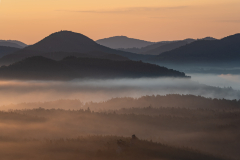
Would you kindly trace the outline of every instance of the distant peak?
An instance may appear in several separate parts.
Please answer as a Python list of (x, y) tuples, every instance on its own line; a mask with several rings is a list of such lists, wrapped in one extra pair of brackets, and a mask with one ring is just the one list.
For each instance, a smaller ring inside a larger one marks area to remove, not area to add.
[(202, 39), (203, 40), (217, 40), (214, 38), (209, 36)]
[(104, 38), (104, 39), (108, 39), (119, 38), (124, 38), (131, 39), (129, 37), (121, 35), (122, 36), (113, 36), (108, 38)]
[(46, 37), (37, 43), (31, 46), (27, 47), (28, 50), (32, 50), (46, 52), (61, 52), (59, 51), (66, 52), (86, 52), (98, 47), (98, 44), (94, 41), (86, 36), (82, 34), (70, 31), (65, 30), (61, 30), (61, 31), (56, 32)]

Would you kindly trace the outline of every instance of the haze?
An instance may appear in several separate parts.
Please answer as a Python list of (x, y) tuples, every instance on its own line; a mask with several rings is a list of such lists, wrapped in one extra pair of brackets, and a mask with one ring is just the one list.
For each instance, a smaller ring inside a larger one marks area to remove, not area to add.
[[(210, 86), (187, 79), (158, 78), (124, 79), (100, 80), (76, 80), (67, 82), (55, 81), (0, 81), (0, 94), (2, 95), (0, 98), (0, 110), (11, 109), (4, 106), (5, 105), (14, 104), (26, 102), (44, 102), (57, 100), (62, 99), (75, 99), (79, 100), (84, 103), (92, 101), (93, 102), (100, 102), (108, 100), (112, 98), (119, 97), (129, 97), (138, 98), (142, 96), (149, 95), (186, 94), (198, 95), (211, 98), (240, 99), (240, 92), (227, 87), (231, 87), (231, 80), (229, 80), (226, 86), (220, 86), (223, 88), (218, 88), (222, 82), (221, 78), (216, 77), (207, 75), (196, 76), (198, 79), (195, 78), (196, 81), (200, 81), (204, 82)], [(214, 80), (216, 86), (210, 84)], [(64, 109), (69, 109), (66, 105)]]
[(151, 41), (172, 40), (188, 38), (202, 38), (208, 36), (219, 38), (239, 32), (240, 24), (239, 13), (240, 15), (240, 4), (239, 0), (213, 0), (209, 1), (205, 0), (143, 0), (118, 0), (114, 1), (104, 0), (91, 0), (87, 1), (71, 0), (66, 1), (60, 0), (8, 0), (3, 0), (0, 4), (0, 18), (1, 22), (0, 29), (0, 33), (1, 39), (15, 39), (20, 40), (28, 44), (33, 44), (46, 36), (58, 30), (73, 30), (84, 34), (95, 40), (102, 38), (119, 35), (123, 35), (135, 38), (147, 40)]

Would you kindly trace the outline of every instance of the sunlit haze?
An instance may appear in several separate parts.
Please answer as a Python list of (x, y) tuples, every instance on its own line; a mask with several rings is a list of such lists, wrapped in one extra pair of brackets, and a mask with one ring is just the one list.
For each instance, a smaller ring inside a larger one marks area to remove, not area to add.
[(0, 39), (16, 39), (24, 42), (28, 44), (33, 44), (52, 33), (61, 30), (70, 30), (84, 34), (94, 40), (119, 35), (124, 35), (130, 37), (151, 41), (174, 40), (188, 38), (202, 38), (207, 36), (211, 36), (216, 38), (220, 38), (240, 32), (240, 0), (147, 0), (117, 0), (113, 1), (107, 0), (90, 0), (86, 1), (72, 0), (65, 1), (61, 0), (2, 0), (0, 3), (0, 18), (1, 22), (0, 29)]

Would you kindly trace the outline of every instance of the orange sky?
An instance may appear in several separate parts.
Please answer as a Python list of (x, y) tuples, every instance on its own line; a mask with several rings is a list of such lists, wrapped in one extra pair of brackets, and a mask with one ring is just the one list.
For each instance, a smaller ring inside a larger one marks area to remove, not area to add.
[(52, 33), (61, 30), (69, 30), (81, 33), (95, 40), (102, 38), (119, 35), (124, 35), (130, 37), (152, 41), (173, 40), (188, 38), (202, 38), (208, 36), (212, 36), (216, 38), (221, 38), (231, 34), (240, 33), (240, 0), (65, 0), (1, 0), (0, 5), (0, 39), (14, 39), (22, 41), (28, 44), (32, 44)]

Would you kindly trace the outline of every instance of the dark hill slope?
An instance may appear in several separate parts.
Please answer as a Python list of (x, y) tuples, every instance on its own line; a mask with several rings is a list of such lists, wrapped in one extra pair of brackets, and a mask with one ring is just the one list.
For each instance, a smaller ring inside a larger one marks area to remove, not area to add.
[[(172, 41), (165, 41), (159, 42), (149, 45), (145, 47), (139, 48), (129, 48), (125, 49), (123, 48), (119, 48), (119, 50), (140, 54), (149, 55), (158, 55), (164, 52), (170, 51), (185, 45), (193, 42), (197, 40), (193, 39), (189, 38), (189, 39), (180, 40)], [(208, 37), (204, 38), (199, 40), (216, 40), (216, 39), (211, 37)]]
[(145, 54), (158, 55), (164, 52), (173, 50), (174, 49), (178, 48), (182, 46), (186, 45), (195, 41), (194, 39), (187, 39), (180, 41), (176, 41), (169, 43), (165, 43), (167, 44), (158, 47), (154, 49), (146, 51), (147, 52), (142, 52), (142, 54)]
[(66, 57), (72, 56), (77, 57), (92, 58), (107, 59), (111, 60), (122, 61), (129, 60), (129, 59), (123, 56), (101, 52), (96, 51), (92, 52), (85, 53), (71, 52), (53, 52), (47, 53), (40, 51), (36, 51), (28, 50), (22, 49), (24, 50), (21, 50), (16, 53), (10, 54), (1, 58), (0, 60), (0, 64), (3, 65), (8, 65), (24, 59), (27, 58), (34, 56), (40, 56), (51, 59), (56, 60), (60, 60)]
[(235, 62), (233, 61), (239, 62), (240, 60), (240, 34), (236, 34), (219, 40), (205, 41), (207, 40), (199, 40), (171, 51), (163, 53), (159, 55), (153, 59), (150, 60), (156, 62), (178, 63), (212, 63), (231, 62)]
[(145, 47), (139, 48), (134, 47), (132, 48), (125, 48), (127, 49), (123, 48), (119, 48), (117, 49), (122, 51), (134, 53), (141, 54), (144, 52), (148, 52), (147, 51), (155, 49), (166, 44), (168, 44), (172, 42), (170, 41), (162, 41), (164, 42), (159, 42), (149, 45)]
[(12, 53), (20, 49), (17, 48), (4, 46), (0, 46), (0, 58), (4, 56)]
[(102, 59), (88, 58), (84, 58), (68, 57), (60, 61), (57, 61), (42, 57), (37, 56), (35, 57), (31, 57), (21, 61), (13, 64), (9, 66), (4, 66), (0, 68), (0, 79), (18, 79), (41, 80), (71, 80), (77, 78), (129, 78), (152, 77), (186, 77), (184, 73), (158, 66), (146, 63), (134, 61), (117, 61)]

